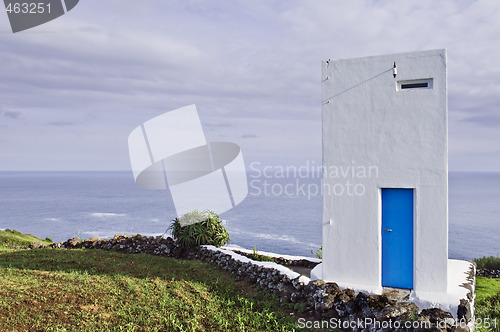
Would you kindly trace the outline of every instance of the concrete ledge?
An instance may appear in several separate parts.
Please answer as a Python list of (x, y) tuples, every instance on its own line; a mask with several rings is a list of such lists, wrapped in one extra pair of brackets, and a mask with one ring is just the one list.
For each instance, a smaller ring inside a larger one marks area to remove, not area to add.
[(467, 261), (448, 259), (448, 288), (447, 293), (423, 292), (411, 292), (409, 300), (415, 303), (420, 309), (429, 308), (439, 308), (452, 314), (456, 320), (465, 319), (468, 323), (473, 320), (474, 316), (475, 282), (475, 264)]

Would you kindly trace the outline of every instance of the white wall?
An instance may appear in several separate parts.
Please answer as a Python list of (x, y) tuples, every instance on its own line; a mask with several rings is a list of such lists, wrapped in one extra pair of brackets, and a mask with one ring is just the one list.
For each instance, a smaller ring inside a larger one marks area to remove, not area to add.
[[(414, 212), (414, 291), (446, 291), (448, 246), (448, 198), (446, 50), (426, 51), (340, 60), (331, 60), (322, 62), (323, 133), (323, 165), (329, 170), (338, 170), (337, 174), (324, 174), (323, 217), (323, 279), (359, 289), (381, 291), (381, 207), (380, 188), (414, 188), (415, 205)], [(397, 90), (397, 81), (433, 78), (433, 89)], [(397, 64), (397, 78), (393, 77), (393, 62)], [(342, 174), (342, 169), (348, 173)]]

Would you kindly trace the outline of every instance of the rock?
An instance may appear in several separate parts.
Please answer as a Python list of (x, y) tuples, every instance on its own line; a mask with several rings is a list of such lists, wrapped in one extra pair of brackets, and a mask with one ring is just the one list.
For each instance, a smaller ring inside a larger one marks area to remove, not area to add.
[(81, 242), (79, 238), (78, 237), (74, 237), (70, 239), (65, 243), (68, 244), (70, 248), (73, 248), (77, 246)]
[(351, 315), (355, 313), (359, 310), (359, 307), (358, 307), (354, 298), (350, 298), (352, 299), (350, 300), (344, 304), (344, 307), (347, 313), (347, 314)]
[(347, 317), (349, 313), (344, 302), (337, 302), (334, 304), (334, 308), (337, 313), (339, 317)]
[(32, 249), (36, 249), (45, 247), (45, 245), (44, 245), (40, 242), (36, 241), (38, 242), (34, 242), (29, 245), (29, 248)]
[(384, 319), (400, 317), (406, 317), (414, 315), (415, 317), (418, 315), (419, 309), (414, 303), (408, 302), (398, 302), (391, 305), (384, 307), (380, 312), (378, 316), (380, 318), (384, 318)]
[(335, 295), (325, 294), (322, 300), (322, 302), (324, 309), (329, 309), (333, 308), (335, 303), (336, 297)]
[(470, 302), (464, 299), (461, 299), (460, 302), (459, 307), (458, 305), (457, 316), (458, 320), (461, 321), (461, 320), (467, 323), (470, 321), (471, 317), (471, 311)]
[(343, 293), (343, 292), (338, 285), (339, 284), (333, 283), (328, 283), (326, 288), (325, 289), (325, 293), (335, 298), (339, 298)]
[(290, 296), (290, 300), (292, 303), (296, 303), (300, 301), (302, 298), (303, 300), (303, 296), (301, 292), (293, 292)]
[(351, 298), (355, 296), (355, 294), (354, 290), (350, 289), (346, 289), (343, 291), (345, 295)]
[(377, 308), (381, 309), (387, 306), (395, 303), (395, 301), (390, 299), (385, 295), (369, 295), (368, 298), (368, 305), (373, 308)]
[(500, 278), (500, 270), (496, 269), (486, 269), (482, 268), (484, 269), (479, 269), (476, 271), (476, 275), (489, 278)]
[(423, 317), (428, 318), (428, 319), (432, 324), (436, 324), (439, 321), (443, 320), (447, 318), (452, 318), (453, 320), (453, 316), (448, 312), (443, 311), (442, 309), (436, 308), (432, 308), (430, 309), (425, 309), (421, 311), (420, 316)]
[(375, 317), (377, 310), (378, 309), (368, 306), (363, 306), (361, 309), (363, 319), (364, 318), (375, 318)]
[(369, 297), (365, 294), (361, 292), (359, 292), (355, 299), (356, 304), (361, 308), (368, 306)]
[(312, 282), (312, 285), (315, 287), (323, 289), (327, 287), (326, 284), (323, 280), (316, 280)]

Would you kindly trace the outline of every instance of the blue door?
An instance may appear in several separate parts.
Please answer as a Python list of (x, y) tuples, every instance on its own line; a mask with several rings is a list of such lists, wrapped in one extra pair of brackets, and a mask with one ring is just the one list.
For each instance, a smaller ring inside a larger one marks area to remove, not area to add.
[(413, 289), (413, 208), (414, 204), (413, 195), (413, 189), (394, 189), (382, 189), (381, 195), (382, 197), (382, 286), (400, 288)]

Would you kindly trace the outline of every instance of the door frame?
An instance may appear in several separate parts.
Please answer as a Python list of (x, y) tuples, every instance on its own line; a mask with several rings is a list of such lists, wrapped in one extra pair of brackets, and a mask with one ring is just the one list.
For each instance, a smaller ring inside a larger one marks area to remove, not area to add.
[(417, 252), (416, 248), (417, 238), (417, 229), (418, 205), (419, 199), (418, 195), (419, 191), (417, 186), (409, 185), (382, 185), (378, 186), (378, 239), (379, 247), (378, 245), (379, 253), (379, 284), (382, 289), (382, 282), (382, 245), (383, 247), (382, 238), (383, 227), (382, 222), (382, 189), (413, 189), (413, 247), (413, 260), (412, 265), (413, 281), (412, 292), (416, 287), (417, 282), (416, 275), (416, 270)]

